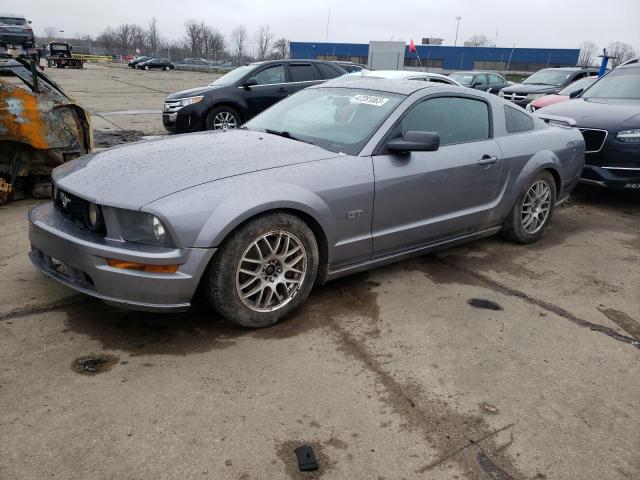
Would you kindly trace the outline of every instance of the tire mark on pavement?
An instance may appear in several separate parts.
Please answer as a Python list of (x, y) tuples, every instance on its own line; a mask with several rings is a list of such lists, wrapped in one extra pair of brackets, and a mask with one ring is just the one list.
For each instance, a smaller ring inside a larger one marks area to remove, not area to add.
[(6, 313), (0, 314), (0, 322), (37, 314), (45, 313), (50, 311), (61, 310), (70, 307), (86, 303), (90, 301), (92, 298), (84, 295), (72, 295), (74, 296), (67, 297), (59, 301), (40, 306), (36, 306), (13, 310)]

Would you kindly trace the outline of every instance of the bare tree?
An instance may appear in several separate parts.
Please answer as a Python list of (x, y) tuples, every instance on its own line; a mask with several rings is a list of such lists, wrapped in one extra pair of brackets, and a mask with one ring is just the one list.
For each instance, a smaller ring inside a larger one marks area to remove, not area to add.
[(200, 56), (202, 48), (203, 42), (203, 36), (204, 24), (203, 22), (199, 22), (193, 19), (185, 21), (185, 34), (186, 32), (185, 42), (189, 47), (192, 56)]
[(280, 38), (273, 43), (273, 48), (277, 55), (277, 58), (286, 58), (289, 53), (289, 49), (290, 41), (285, 38)]
[(147, 43), (146, 40), (146, 33), (142, 27), (138, 25), (134, 24), (130, 24), (130, 29), (131, 31), (130, 36), (133, 49), (145, 51)]
[(607, 54), (611, 57), (616, 57), (611, 59), (611, 68), (615, 68), (624, 62), (636, 56), (636, 52), (631, 45), (621, 42), (612, 42), (607, 47)]
[(598, 48), (596, 44), (590, 41), (584, 41), (580, 46), (580, 51), (577, 63), (578, 66), (583, 66), (585, 67), (593, 65), (595, 54), (597, 52)]
[(129, 52), (132, 39), (132, 30), (130, 24), (120, 24), (115, 30), (116, 45), (122, 55)]
[(239, 62), (242, 63), (245, 53), (246, 46), (247, 40), (247, 32), (245, 27), (241, 25), (234, 29), (231, 33), (231, 37), (230, 39), (233, 52), (236, 56)]
[(44, 37), (50, 40), (58, 37), (58, 29), (52, 26), (48, 26), (44, 28)]
[(224, 36), (219, 32), (211, 27), (207, 26), (203, 28), (203, 51), (205, 55), (208, 59), (214, 58), (217, 59), (218, 55), (224, 53), (225, 41)]
[(478, 47), (488, 47), (493, 45), (491, 40), (485, 35), (480, 35), (474, 34), (469, 40), (465, 42), (465, 46)]
[(254, 36), (254, 41), (256, 45), (258, 53), (259, 60), (264, 60), (266, 56), (269, 51), (273, 39), (273, 35), (270, 29), (269, 25), (260, 26)]
[(157, 54), (159, 49), (160, 37), (156, 19), (154, 16), (149, 23), (147, 29), (146, 34), (148, 45), (149, 50)]
[(108, 27), (99, 35), (97, 39), (97, 43), (104, 48), (108, 52), (112, 54), (115, 53), (117, 46), (117, 37), (115, 32), (110, 26), (106, 26)]

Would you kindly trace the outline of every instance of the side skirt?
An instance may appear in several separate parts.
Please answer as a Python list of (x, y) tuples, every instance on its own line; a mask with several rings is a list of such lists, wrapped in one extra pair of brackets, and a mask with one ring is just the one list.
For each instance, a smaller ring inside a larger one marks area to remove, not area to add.
[(412, 258), (460, 244), (487, 237), (494, 235), (502, 229), (498, 226), (491, 228), (460, 236), (428, 244), (403, 251), (367, 260), (356, 264), (350, 265), (334, 270), (329, 269), (326, 279), (328, 281), (355, 273)]

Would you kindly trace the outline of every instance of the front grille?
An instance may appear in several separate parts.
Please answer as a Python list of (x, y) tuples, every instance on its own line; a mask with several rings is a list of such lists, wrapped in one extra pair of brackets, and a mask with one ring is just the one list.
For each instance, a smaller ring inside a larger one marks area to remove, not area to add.
[(165, 101), (164, 108), (164, 112), (167, 113), (173, 113), (178, 111), (181, 107), (181, 101), (179, 100), (167, 100), (169, 101)]
[(522, 101), (526, 99), (527, 95), (525, 94), (521, 94), (514, 92), (510, 92), (508, 93), (504, 93), (504, 97), (502, 97), (506, 100), (515, 101)]
[[(81, 228), (87, 228), (87, 221), (89, 202), (88, 201), (70, 193), (57, 188), (54, 190), (54, 206), (62, 215), (65, 218)], [(94, 233), (104, 236), (107, 231), (103, 228), (94, 232)]]
[(604, 145), (605, 142), (608, 135), (608, 132), (604, 130), (591, 129), (585, 128), (579, 128), (582, 134), (585, 142), (585, 153), (595, 153), (600, 151)]

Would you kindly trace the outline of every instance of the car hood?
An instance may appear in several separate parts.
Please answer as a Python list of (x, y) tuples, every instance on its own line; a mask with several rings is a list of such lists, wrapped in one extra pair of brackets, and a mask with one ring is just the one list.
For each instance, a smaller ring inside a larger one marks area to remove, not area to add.
[(504, 93), (511, 93), (513, 92), (525, 94), (534, 93), (544, 93), (549, 92), (549, 93), (557, 91), (562, 87), (558, 86), (536, 84), (513, 84), (502, 89), (501, 91)]
[(548, 95), (539, 98), (531, 102), (532, 106), (539, 108), (543, 108), (543, 107), (557, 103), (563, 102), (569, 99), (569, 96), (563, 95), (552, 94)]
[(563, 116), (573, 118), (579, 127), (584, 127), (604, 129), (613, 132), (634, 128), (640, 128), (640, 103), (629, 103), (631, 102), (612, 99), (594, 99), (586, 100), (581, 98), (577, 98), (562, 103), (551, 105), (540, 110), (537, 112), (553, 115)]
[(166, 97), (167, 100), (173, 100), (185, 98), (193, 96), (202, 95), (207, 93), (218, 89), (222, 87), (217, 85), (215, 86), (207, 85), (209, 86), (198, 87), (177, 92), (171, 94)]
[(319, 147), (270, 134), (246, 130), (232, 130), (218, 133), (206, 132), (173, 136), (166, 139), (137, 142), (82, 157), (59, 166), (51, 175), (57, 187), (95, 203), (129, 209), (137, 209), (155, 200), (188, 188), (226, 178), (259, 171), (336, 157), (336, 153), (330, 152)]

